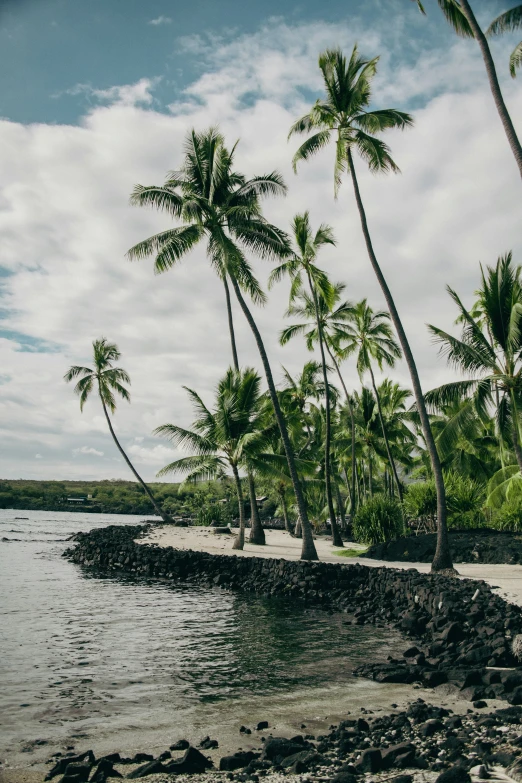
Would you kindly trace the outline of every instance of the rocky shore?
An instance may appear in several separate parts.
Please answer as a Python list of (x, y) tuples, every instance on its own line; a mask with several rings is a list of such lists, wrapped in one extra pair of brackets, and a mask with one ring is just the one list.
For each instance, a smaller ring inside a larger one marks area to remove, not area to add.
[[(454, 563), (512, 564), (522, 563), (522, 536), (514, 533), (483, 529), (463, 531), (449, 531), (450, 545)], [(416, 536), (405, 537), (384, 543), (371, 546), (365, 554), (366, 558), (395, 562), (408, 562), (431, 563), (435, 554), (436, 544), (436, 533), (429, 533)]]
[[(271, 737), (267, 727), (258, 727), (260, 747), (204, 763), (206, 747), (184, 747), (183, 756), (175, 755), (175, 747), (132, 768), (120, 759), (105, 757), (101, 769), (92, 756), (68, 762), (84, 766), (68, 768), (65, 758), (58, 761), (54, 776), (60, 775), (64, 783), (104, 782), (114, 769), (115, 775), (169, 777), (197, 772), (209, 779), (224, 778), (243, 780), (273, 779), (291, 772), (302, 776), (302, 780), (330, 779), (340, 783), (353, 783), (363, 775), (411, 783), (411, 775), (447, 775), (440, 783), (468, 783), (470, 770), (481, 779), (488, 776), (484, 765), (510, 767), (516, 780), (522, 737), (522, 669), (518, 657), (522, 632), (522, 609), (506, 603), (483, 582), (395, 569), (250, 557), (244, 558), (142, 544), (136, 541), (150, 530), (147, 526), (121, 527), (114, 526), (75, 536), (76, 544), (63, 554), (75, 563), (104, 572), (122, 572), (153, 579), (176, 580), (270, 596), (288, 595), (306, 605), (344, 614), (347, 622), (399, 628), (405, 637), (404, 654), (385, 663), (367, 663), (355, 673), (381, 682), (408, 683), (446, 689), (470, 701), (468, 714), (458, 716), (445, 709), (417, 701), (403, 711), (384, 716), (366, 711), (331, 727), (329, 733), (316, 736), (305, 733), (292, 737)], [(503, 700), (506, 705), (488, 712), (488, 700)]]
[[(348, 717), (321, 735), (306, 733), (306, 724), (302, 725), (303, 733), (292, 737), (273, 737), (267, 720), (251, 728), (242, 726), (239, 731), (244, 736), (256, 734), (254, 749), (241, 749), (230, 755), (219, 755), (219, 740), (207, 736), (196, 749), (183, 738), (155, 757), (144, 752), (127, 759), (116, 752), (97, 759), (92, 750), (79, 754), (53, 758), (45, 780), (55, 780), (60, 783), (106, 783), (109, 778), (148, 779), (148, 783), (168, 783), (174, 774), (180, 782), (193, 775), (207, 782), (229, 780), (258, 783), (260, 777), (271, 783), (291, 775), (304, 783), (314, 780), (328, 780), (334, 783), (354, 783), (372, 780), (393, 780), (397, 783), (411, 783), (415, 780), (436, 780), (440, 783), (469, 783), (471, 779), (484, 780), (504, 769), (515, 780), (519, 779), (522, 768), (522, 735), (522, 708), (517, 706), (502, 708), (489, 713), (473, 710), (462, 716), (418, 700), (405, 710), (386, 715), (375, 715), (369, 709)], [(214, 749), (214, 761), (207, 753)]]

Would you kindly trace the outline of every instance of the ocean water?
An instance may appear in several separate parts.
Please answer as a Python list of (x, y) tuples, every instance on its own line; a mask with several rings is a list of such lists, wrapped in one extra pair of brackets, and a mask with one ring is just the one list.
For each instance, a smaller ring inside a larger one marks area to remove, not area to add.
[(381, 686), (352, 678), (352, 668), (365, 661), (383, 658), (402, 649), (401, 637), (379, 629), (348, 625), (342, 616), (309, 609), (291, 600), (269, 600), (212, 589), (124, 577), (99, 577), (61, 557), (72, 533), (112, 524), (136, 524), (143, 518), (134, 516), (0, 510), (0, 761), (5, 765), (37, 764), (57, 750), (94, 748), (97, 752), (163, 749), (180, 736), (193, 740), (211, 731), (235, 731), (241, 723), (268, 717), (281, 722), (300, 710), (325, 712), (332, 698), (362, 702), (378, 694)]

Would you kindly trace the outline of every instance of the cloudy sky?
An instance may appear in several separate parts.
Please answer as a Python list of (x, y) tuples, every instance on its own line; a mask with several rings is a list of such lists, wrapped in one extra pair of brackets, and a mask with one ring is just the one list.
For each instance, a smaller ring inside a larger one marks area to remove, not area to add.
[[(426, 0), (427, 19), (407, 0), (249, 0), (147, 0), (0, 0), (0, 478), (129, 478), (111, 440), (95, 398), (80, 413), (77, 398), (61, 378), (71, 364), (88, 364), (92, 339), (104, 335), (118, 344), (132, 381), (132, 404), (121, 403), (115, 418), (117, 432), (144, 476), (150, 479), (175, 453), (150, 435), (156, 425), (168, 422), (189, 425), (192, 415), (182, 384), (195, 388), (209, 401), (217, 380), (231, 361), (222, 289), (199, 249), (168, 274), (154, 277), (151, 262), (129, 263), (124, 253), (139, 240), (170, 225), (167, 217), (128, 206), (132, 185), (162, 183), (165, 173), (179, 165), (186, 130), (219, 124), (230, 143), (239, 139), (236, 164), (247, 176), (280, 169), (289, 185), (288, 197), (266, 202), (266, 216), (285, 229), (296, 212), (309, 208), (314, 226), (325, 220), (334, 227), (338, 245), (322, 254), (321, 263), (334, 279), (346, 283), (346, 298), (384, 305), (368, 262), (348, 181), (334, 201), (331, 148), (293, 175), (290, 163), (297, 142), (285, 140), (290, 125), (321, 93), (317, 56), (325, 47), (340, 46), (349, 52), (356, 41), (364, 55), (381, 57), (374, 97), (375, 108), (393, 107), (414, 112), (415, 128), (387, 137), (402, 175), (374, 178), (359, 164), (360, 183), (378, 256), (404, 320), (426, 390), (453, 376), (428, 338), (426, 321), (451, 329), (454, 312), (444, 286), (450, 283), (469, 304), (478, 283), (479, 262), (490, 263), (510, 248), (522, 264), (521, 182), (492, 100), (475, 42), (459, 40), (445, 24), (435, 0)], [(267, 307), (255, 311), (277, 377), (282, 364), (294, 373), (308, 357), (299, 341), (282, 349), (277, 342), (289, 291), (285, 283), (271, 292)], [(506, 66), (512, 40), (503, 39), (493, 48), (505, 96), (516, 125), (522, 133), (522, 76), (512, 81)], [(235, 314), (241, 363), (260, 367), (253, 341), (237, 308)], [(505, 2), (475, 0), (474, 7), (484, 25), (506, 7)], [(258, 276), (265, 284), (272, 265), (253, 259)], [(359, 383), (352, 363), (343, 368), (349, 387)], [(410, 383), (402, 363), (392, 373), (403, 385)]]

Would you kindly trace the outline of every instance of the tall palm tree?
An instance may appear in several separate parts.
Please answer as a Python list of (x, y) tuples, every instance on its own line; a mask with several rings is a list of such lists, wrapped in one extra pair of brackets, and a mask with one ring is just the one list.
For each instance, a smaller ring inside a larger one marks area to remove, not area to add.
[[(479, 24), (468, 0), (437, 0), (448, 22), (459, 36), (466, 38), (473, 38), (477, 40), (485, 66), (491, 92), (509, 144), (519, 170), (522, 177), (522, 146), (519, 140), (502, 94), (493, 59), (486, 37)], [(522, 13), (519, 6), (495, 19), (488, 32), (493, 33), (499, 33), (508, 29), (513, 29), (512, 22), (518, 19), (518, 23), (514, 26), (519, 26)], [(513, 63), (512, 76), (517, 65), (522, 60), (522, 43), (511, 55)], [(420, 11), (425, 14), (425, 9), (421, 0), (416, 0)]]
[[(349, 301), (340, 301), (346, 285), (338, 283), (332, 285), (328, 295), (328, 302), (321, 293), (318, 298), (319, 317), (323, 339), (323, 343), (341, 383), (346, 399), (351, 420), (352, 438), (351, 437), (352, 451), (351, 514), (355, 514), (355, 473), (356, 469), (355, 450), (355, 425), (352, 400), (341, 373), (339, 363), (344, 359), (339, 351), (339, 345), (344, 333), (344, 324), (349, 320), (352, 306)], [(303, 334), (309, 351), (313, 351), (315, 343), (319, 341), (319, 332), (317, 326), (315, 301), (305, 291), (301, 291), (290, 304), (286, 313), (287, 317), (294, 315), (302, 318), (301, 322), (288, 327), (281, 332), (280, 341), (283, 345), (296, 335)]]
[(437, 547), (431, 570), (451, 569), (452, 565), (447, 529), (447, 514), (443, 474), (431, 430), (416, 364), (389, 287), (377, 260), (370, 234), (355, 170), (353, 153), (357, 151), (373, 173), (385, 173), (399, 171), (387, 145), (374, 135), (389, 128), (405, 129), (413, 123), (409, 114), (394, 109), (370, 110), (371, 82), (376, 73), (378, 58), (367, 60), (360, 58), (356, 45), (348, 62), (340, 50), (327, 50), (319, 57), (319, 66), (323, 75), (326, 97), (316, 102), (309, 113), (294, 123), (289, 135), (315, 132), (298, 148), (293, 160), (295, 170), (299, 162), (308, 159), (334, 139), (336, 148), (334, 172), (334, 192), (336, 196), (346, 170), (350, 173), (364, 237), (370, 261), (382, 290), (408, 366), (424, 435), (431, 460), (437, 489), (438, 515)]
[(190, 132), (186, 140), (184, 163), (179, 171), (171, 172), (163, 186), (135, 186), (130, 203), (141, 206), (150, 205), (181, 221), (181, 225), (146, 239), (129, 250), (129, 259), (141, 259), (155, 255), (155, 271), (160, 273), (168, 270), (199, 243), (205, 240), (207, 254), (212, 266), (225, 285), (234, 359), (237, 363), (228, 288), (229, 281), (253, 334), (264, 368), (270, 396), (283, 442), (297, 504), (303, 525), (303, 559), (316, 560), (317, 554), (294, 456), (283, 415), (280, 406), (270, 365), (261, 335), (243, 295), (247, 293), (255, 303), (263, 304), (265, 296), (245, 256), (247, 250), (265, 258), (277, 258), (285, 255), (288, 249), (287, 235), (264, 219), (259, 200), (266, 195), (278, 195), (287, 192), (281, 176), (276, 172), (247, 180), (233, 169), (235, 147), (229, 152), (225, 146), (224, 138), (215, 128), (202, 133)]
[[(518, 29), (522, 27), (522, 5), (519, 5), (499, 15), (490, 25), (486, 33), (487, 36), (498, 35)], [(519, 42), (511, 54), (509, 62), (509, 67), (512, 78), (515, 78), (517, 69), (522, 65), (522, 42)]]
[(119, 367), (114, 367), (114, 363), (120, 359), (121, 354), (116, 344), (108, 342), (107, 338), (102, 338), (93, 341), (93, 368), (82, 366), (72, 366), (64, 376), (64, 381), (69, 382), (79, 378), (74, 390), (80, 399), (80, 410), (82, 411), (87, 400), (93, 390), (97, 391), (112, 438), (126, 463), (147, 494), (157, 514), (166, 522), (173, 523), (171, 517), (161, 509), (155, 499), (151, 490), (135, 469), (115, 434), (109, 412), (114, 414), (116, 410), (115, 393), (124, 400), (130, 402), (130, 393), (124, 384), (130, 384), (130, 378), (126, 371)]
[(213, 480), (225, 476), (227, 468), (232, 471), (237, 495), (240, 526), (233, 548), (243, 550), (245, 538), (245, 516), (243, 491), (239, 471), (249, 465), (255, 454), (259, 455), (264, 440), (263, 425), (265, 417), (260, 390), (261, 379), (254, 369), (248, 368), (239, 372), (230, 368), (218, 384), (213, 411), (207, 408), (201, 398), (194, 390), (184, 387), (189, 394), (196, 416), (191, 429), (186, 429), (174, 424), (165, 424), (155, 429), (154, 434), (165, 437), (177, 446), (189, 449), (195, 454), (174, 461), (159, 471), (158, 476), (163, 476), (174, 472), (186, 474), (185, 481), (192, 482)]
[(482, 270), (482, 283), (478, 292), (482, 324), (478, 322), (464, 306), (456, 292), (448, 286), (448, 292), (458, 308), (463, 325), (462, 335), (459, 339), (432, 325), (428, 327), (450, 363), (469, 376), (466, 380), (446, 384), (426, 394), (426, 401), (435, 411), (468, 400), (472, 404), (459, 407), (457, 422), (453, 422), (453, 428), (468, 426), (476, 413), (484, 422), (488, 419), (489, 411), (494, 411), (498, 435), (504, 442), (512, 442), (519, 470), (522, 475), (522, 336), (522, 271), (520, 266), (514, 267), (511, 253), (498, 258), (496, 265)]
[(291, 281), (290, 304), (303, 288), (303, 277), (308, 285), (310, 295), (314, 304), (315, 317), (321, 361), (325, 398), (325, 439), (324, 470), (327, 504), (331, 522), (333, 542), (336, 547), (344, 546), (337, 523), (333, 500), (331, 480), (331, 460), (330, 456), (331, 446), (331, 408), (330, 391), (325, 354), (325, 344), (319, 307), (319, 294), (326, 302), (332, 298), (333, 289), (325, 273), (316, 266), (316, 260), (319, 250), (326, 245), (335, 245), (332, 227), (322, 224), (314, 234), (310, 223), (309, 212), (294, 216), (292, 224), (292, 231), (295, 247), (289, 257), (272, 272), (268, 286), (288, 275)]
[(343, 343), (345, 357), (357, 354), (356, 365), (359, 376), (362, 382), (365, 373), (369, 371), (373, 390), (377, 404), (378, 414), (390, 467), (392, 471), (399, 498), (402, 502), (402, 489), (395, 462), (392, 455), (384, 420), (380, 396), (376, 383), (372, 365), (372, 361), (376, 362), (381, 372), (384, 366), (393, 367), (397, 359), (401, 358), (401, 350), (394, 337), (390, 323), (390, 314), (385, 311), (375, 311), (367, 304), (367, 300), (363, 299), (353, 307), (351, 315), (351, 322), (346, 325), (344, 332)]

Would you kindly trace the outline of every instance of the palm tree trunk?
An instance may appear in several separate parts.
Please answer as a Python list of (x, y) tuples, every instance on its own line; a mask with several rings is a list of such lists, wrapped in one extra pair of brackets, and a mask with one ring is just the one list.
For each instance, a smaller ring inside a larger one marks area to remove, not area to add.
[(236, 488), (239, 512), (239, 520), (240, 522), (238, 535), (235, 538), (232, 549), (236, 550), (244, 550), (245, 534), (245, 521), (244, 502), (240, 478), (236, 465), (231, 465)]
[(293, 537), (293, 532), (291, 524), (288, 515), (288, 511), (286, 501), (284, 488), (278, 491), (278, 496), (279, 494), (281, 508), (283, 515), (286, 533), (287, 531)]
[(373, 478), (372, 459), (371, 452), (369, 452), (368, 457), (368, 462), (369, 474), (368, 478), (369, 490), (369, 495), (371, 499), (373, 496)]
[(469, 23), (480, 48), (486, 69), (492, 95), (507, 138), (519, 170), (522, 177), (522, 146), (519, 140), (509, 113), (505, 104), (498, 80), (494, 63), (486, 37), (478, 23), (468, 0), (460, 0), (463, 13)]
[(330, 389), (326, 364), (324, 346), (324, 338), (322, 325), (320, 317), (319, 308), (316, 289), (312, 282), (310, 274), (307, 269), (308, 281), (311, 293), (313, 297), (318, 333), (323, 379), (325, 391), (325, 483), (328, 511), (330, 517), (332, 534), (332, 542), (334, 546), (339, 547), (343, 546), (342, 538), (337, 523), (332, 494), (330, 452), (331, 430)]
[(237, 349), (236, 345), (233, 318), (229, 288), (225, 274), (223, 281), (225, 290), (229, 331), (230, 336), (233, 360), (234, 367), (236, 371), (239, 371), (239, 367)]
[(264, 369), (270, 396), (281, 435), (294, 491), (302, 529), (303, 543), (301, 559), (306, 560), (319, 560), (313, 538), (312, 529), (309, 519), (302, 489), (298, 475), (293, 452), (285, 422), (278, 399), (271, 369), (260, 333), (249, 309), (243, 297), (236, 279), (231, 276), (231, 281), (240, 306), (254, 335)]
[(338, 484), (335, 482), (336, 495), (336, 499), (338, 511), (339, 515), (341, 519), (341, 523), (343, 532), (346, 533), (347, 529), (346, 519), (344, 505)]
[(255, 482), (252, 473), (248, 471), (247, 475), (251, 508), (251, 514), (250, 518), (251, 524), (251, 530), (249, 538), (249, 542), (253, 544), (262, 545), (266, 544), (265, 535), (257, 507)]
[(302, 538), (303, 536), (302, 531), (302, 527), (300, 517), (298, 516), (296, 520), (295, 526), (294, 529), (294, 537), (297, 538)]
[(373, 390), (376, 398), (379, 418), (381, 426), (389, 463), (392, 470), (399, 498), (400, 502), (402, 502), (402, 491), (396, 468), (395, 462), (391, 453), (387, 433), (382, 414), (380, 398), (376, 385), (373, 371), (369, 362), (369, 370), (371, 378)]
[(446, 497), (442, 469), (432, 432), (415, 361), (405, 332), (389, 288), (380, 268), (373, 248), (355, 171), (353, 158), (350, 149), (348, 149), (348, 158), (354, 191), (369, 258), (384, 295), (394, 326), (400, 341), (411, 379), (417, 407), (425, 440), (430, 457), (437, 493), (437, 542), (435, 555), (431, 567), (432, 571), (444, 570), (453, 568), (448, 535)]
[(158, 516), (162, 518), (164, 522), (173, 524), (172, 517), (162, 510), (156, 501), (150, 489), (138, 473), (130, 461), (118, 440), (115, 434), (103, 397), (100, 394), (100, 397), (103, 409), (108, 426), (113, 439), (117, 447), (131, 471), (142, 486), (145, 492), (149, 498)]
[(333, 363), (343, 389), (348, 406), (351, 423), (351, 458), (352, 462), (351, 471), (352, 476), (350, 493), (351, 511), (352, 517), (356, 510), (355, 490), (356, 482), (356, 455), (355, 420), (352, 403), (342, 376), (339, 365), (331, 350), (327, 340), (325, 342), (328, 353)]

